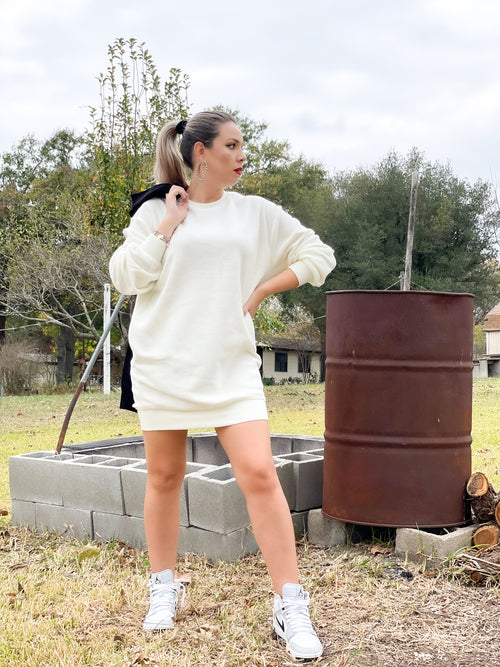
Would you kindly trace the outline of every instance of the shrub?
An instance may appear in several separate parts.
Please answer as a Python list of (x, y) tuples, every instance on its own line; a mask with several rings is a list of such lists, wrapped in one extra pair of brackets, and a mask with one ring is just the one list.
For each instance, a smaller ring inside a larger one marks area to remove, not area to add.
[(29, 342), (22, 341), (4, 342), (0, 347), (0, 394), (13, 395), (18, 395), (30, 392), (36, 371), (36, 364), (32, 357), (33, 349)]

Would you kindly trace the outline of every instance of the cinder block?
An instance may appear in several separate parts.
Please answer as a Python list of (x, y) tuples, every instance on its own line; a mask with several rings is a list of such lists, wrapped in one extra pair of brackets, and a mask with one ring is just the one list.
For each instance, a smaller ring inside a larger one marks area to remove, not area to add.
[(12, 499), (11, 512), (12, 525), (18, 525), (27, 526), (32, 528), (36, 528), (36, 509), (37, 503), (33, 502), (15, 499)]
[(143, 441), (140, 443), (126, 443), (103, 447), (96, 443), (95, 447), (91, 449), (86, 449), (77, 453), (88, 455), (100, 455), (108, 457), (133, 458), (144, 459), (145, 457)]
[(80, 509), (107, 512), (115, 514), (124, 514), (124, 506), (121, 482), (121, 468), (133, 462), (140, 462), (140, 460), (115, 458), (94, 455), (68, 461), (63, 464), (64, 470), (61, 476), (60, 485), (64, 506)]
[[(111, 439), (103, 441), (96, 441), (87, 443), (70, 445), (66, 446), (65, 450), (87, 455), (104, 455), (110, 457), (122, 457), (130, 458), (145, 459), (145, 450), (143, 436), (136, 437)], [(188, 435), (186, 445), (186, 461), (192, 461), (192, 443), (191, 436)]]
[(192, 461), (198, 463), (217, 466), (222, 466), (228, 464), (229, 460), (223, 448), (218, 439), (217, 435), (212, 433), (200, 433), (191, 435), (192, 441), (192, 453), (193, 451)]
[(204, 472), (192, 474), (187, 478), (189, 517), (191, 525), (210, 531), (226, 534), (246, 526), (250, 525), (245, 499), (236, 482), (232, 467), (228, 464)]
[(46, 531), (73, 534), (76, 538), (81, 539), (88, 537), (93, 538), (92, 513), (88, 510), (72, 509), (72, 508), (36, 503), (36, 527), (37, 531), (42, 532)]
[(322, 448), (308, 450), (307, 452), (303, 452), (309, 454), (310, 454), (321, 457), (323, 460), (324, 456), (324, 447), (320, 447)]
[(9, 457), (9, 478), (11, 499), (22, 500), (58, 505), (63, 505), (61, 485), (61, 471), (63, 467), (63, 462), (74, 460), (71, 453), (55, 455), (53, 451), (40, 451)]
[[(145, 493), (147, 478), (147, 465), (145, 461), (141, 461), (121, 468), (121, 474), (125, 513), (126, 515), (138, 517), (143, 517), (143, 510)], [(189, 522), (187, 492), (187, 483), (185, 478), (181, 489), (180, 500), (180, 523), (184, 526), (188, 526)], [(196, 472), (210, 470), (214, 467), (192, 462), (186, 462), (186, 476)]]
[(192, 436), (188, 434), (186, 444), (186, 461), (189, 462), (193, 462), (194, 460), (193, 447), (193, 443)]
[(93, 512), (92, 515), (94, 531), (94, 539), (106, 542), (116, 539), (134, 548), (143, 549), (147, 548), (143, 519), (137, 517), (123, 516), (102, 512)]
[(292, 452), (292, 446), (293, 436), (285, 434), (271, 434), (271, 448), (273, 457), (279, 456), (284, 454), (288, 454)]
[(144, 451), (144, 444), (143, 435), (137, 436), (130, 436), (76, 444), (65, 445), (64, 451), (68, 451), (86, 454), (88, 455), (95, 454), (113, 456), (126, 456), (132, 458), (145, 458), (137, 454)]
[(304, 511), (300, 512), (292, 512), (291, 517), (294, 528), (294, 532), (296, 540), (300, 540), (303, 536), (307, 534), (308, 526), (308, 519), (309, 511)]
[(276, 457), (277, 459), (291, 462), (293, 467), (295, 490), (295, 501), (292, 509), (298, 512), (323, 506), (322, 505), (323, 471), (323, 458), (303, 452), (297, 452)]
[(227, 534), (223, 534), (194, 527), (189, 528), (190, 551), (195, 554), (206, 555), (208, 559), (214, 562), (218, 560), (229, 562), (236, 560), (246, 554), (258, 553), (258, 547), (252, 532), (246, 528), (240, 529)]
[(407, 553), (410, 558), (417, 560), (430, 558), (440, 560), (444, 560), (460, 549), (471, 546), (471, 539), (473, 534), (477, 528), (477, 524), (468, 526), (455, 528), (450, 528), (448, 532), (442, 535), (437, 535), (433, 533), (427, 532), (423, 529), (403, 528), (396, 529), (396, 542), (395, 551), (398, 553)]
[(276, 456), (274, 461), (279, 480), (289, 507), (291, 510), (295, 505), (295, 495), (296, 491), (293, 466), (291, 462)]
[(144, 500), (147, 478), (147, 465), (145, 461), (141, 461), (123, 467), (121, 470), (121, 476), (124, 505), (124, 511), (127, 516), (143, 517), (143, 510)]
[(319, 450), (324, 451), (324, 438), (320, 436), (308, 436), (294, 435), (292, 443), (292, 453), (299, 452), (306, 452), (310, 453), (312, 449), (316, 452)]
[(179, 533), (178, 550), (177, 548), (178, 555), (182, 555), (188, 553), (193, 553), (193, 550), (191, 546), (191, 527), (181, 525)]
[[(191, 525), (211, 531), (226, 534), (250, 525), (250, 521), (247, 510), (244, 496), (237, 484), (231, 465), (227, 464), (210, 470), (192, 474), (187, 478), (188, 484), (188, 496), (189, 520)], [(295, 503), (295, 489), (293, 477), (293, 469), (290, 462), (275, 459), (277, 474), (289, 504)]]
[(309, 512), (308, 519), (308, 541), (315, 545), (328, 547), (346, 544), (346, 537), (345, 524), (334, 519), (330, 518), (323, 514), (321, 509), (314, 509)]
[(213, 465), (209, 465), (188, 461), (186, 464), (186, 473), (181, 490), (181, 514), (180, 512), (181, 520), (181, 525), (186, 526), (190, 526), (191, 522), (189, 514), (189, 478), (203, 472), (209, 472), (217, 468)]
[[(136, 549), (147, 550), (147, 545), (143, 519), (138, 517), (122, 516), (97, 512), (93, 512), (92, 517), (94, 529), (94, 539), (105, 542), (116, 540)], [(180, 526), (178, 546), (178, 554), (181, 555), (192, 552), (190, 540), (190, 528), (184, 526)]]

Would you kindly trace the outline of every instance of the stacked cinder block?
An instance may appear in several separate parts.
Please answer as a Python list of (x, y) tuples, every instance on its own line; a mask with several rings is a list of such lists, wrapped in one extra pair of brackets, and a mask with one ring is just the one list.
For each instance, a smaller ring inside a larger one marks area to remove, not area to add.
[[(137, 548), (146, 548), (143, 520), (143, 505), (147, 474), (142, 438), (122, 438), (115, 440), (68, 446), (60, 456), (50, 452), (38, 452), (14, 456), (9, 460), (13, 523), (30, 525), (40, 531), (47, 530), (61, 532), (70, 531), (79, 538), (88, 537), (105, 541), (116, 539)], [(252, 533), (244, 497), (237, 484), (225, 453), (214, 433), (189, 435), (187, 451), (187, 469), (181, 495), (181, 524), (179, 552), (203, 553), (213, 560), (219, 559), (231, 561), (246, 553), (255, 553), (258, 548)], [(321, 506), (323, 462), (322, 455), (323, 439), (288, 435), (273, 435), (271, 441), (276, 469), (290, 508), (297, 536), (302, 536), (307, 529), (308, 510)]]

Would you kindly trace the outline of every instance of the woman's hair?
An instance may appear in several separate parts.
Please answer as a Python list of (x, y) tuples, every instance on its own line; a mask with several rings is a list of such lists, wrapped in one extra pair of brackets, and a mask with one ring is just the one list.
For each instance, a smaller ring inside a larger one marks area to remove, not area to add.
[(182, 133), (182, 138), (179, 149), (178, 138), (178, 127), (180, 123), (173, 121), (166, 123), (159, 133), (156, 142), (156, 160), (153, 173), (156, 183), (173, 183), (188, 188), (186, 168), (193, 169), (193, 147), (198, 142), (203, 143), (207, 148), (211, 147), (214, 140), (218, 135), (221, 123), (236, 122), (227, 112), (215, 110), (213, 111), (201, 111), (188, 120)]

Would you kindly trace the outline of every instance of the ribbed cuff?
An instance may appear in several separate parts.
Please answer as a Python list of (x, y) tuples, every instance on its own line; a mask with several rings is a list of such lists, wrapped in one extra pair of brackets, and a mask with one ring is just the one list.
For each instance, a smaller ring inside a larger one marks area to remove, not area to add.
[(299, 282), (299, 286), (305, 284), (308, 280), (308, 272), (307, 268), (303, 262), (300, 261), (295, 263), (288, 267), (290, 269), (295, 273)]

